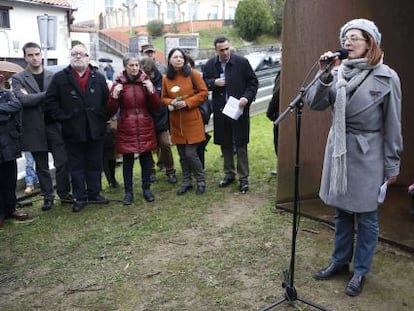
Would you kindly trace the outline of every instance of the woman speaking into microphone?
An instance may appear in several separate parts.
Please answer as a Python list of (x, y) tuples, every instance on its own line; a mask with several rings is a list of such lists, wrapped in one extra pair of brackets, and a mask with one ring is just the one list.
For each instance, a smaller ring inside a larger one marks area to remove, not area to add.
[[(306, 102), (312, 110), (332, 109), (333, 118), (326, 145), (319, 195), (324, 203), (336, 208), (334, 248), (330, 264), (316, 273), (314, 277), (318, 280), (325, 280), (340, 274), (348, 273), (353, 260), (353, 274), (345, 290), (346, 295), (356, 296), (361, 293), (365, 277), (370, 270), (379, 236), (378, 207), (381, 202), (379, 198), (380, 188), (395, 182), (400, 170), (400, 153), (402, 149), (401, 118), (401, 89), (400, 80), (396, 72), (383, 63), (383, 53), (380, 47), (381, 35), (376, 25), (367, 19), (355, 19), (346, 23), (340, 30), (339, 38), (342, 47), (348, 51), (348, 57), (342, 61), (337, 57), (332, 60), (333, 53), (329, 51), (320, 56), (320, 68), (325, 68), (328, 62), (328, 69), (310, 89), (306, 96)], [(355, 228), (358, 233), (354, 238)]]

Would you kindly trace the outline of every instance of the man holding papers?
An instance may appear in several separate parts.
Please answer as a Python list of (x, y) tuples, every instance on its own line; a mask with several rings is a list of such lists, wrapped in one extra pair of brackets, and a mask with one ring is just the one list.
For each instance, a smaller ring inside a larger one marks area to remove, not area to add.
[(248, 191), (249, 187), (248, 179), (249, 173), (249, 168), (247, 146), (249, 142), (250, 119), (249, 108), (256, 95), (258, 87), (258, 80), (254, 72), (247, 59), (231, 52), (229, 41), (226, 37), (219, 37), (215, 39), (214, 44), (217, 55), (211, 58), (204, 67), (203, 72), (203, 77), (208, 87), (212, 92), (213, 98), (214, 116), (214, 143), (220, 145), (224, 161), (224, 177), (219, 184), (220, 187), (226, 187), (235, 181), (236, 176), (236, 172), (234, 160), (234, 150), (235, 148), (237, 159), (237, 173), (239, 180), (239, 190), (243, 193)]

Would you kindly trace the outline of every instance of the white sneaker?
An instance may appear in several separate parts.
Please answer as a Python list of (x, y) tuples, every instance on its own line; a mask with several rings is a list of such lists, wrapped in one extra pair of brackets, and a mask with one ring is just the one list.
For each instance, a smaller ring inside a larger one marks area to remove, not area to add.
[(25, 194), (32, 194), (34, 190), (34, 186), (32, 185), (27, 185), (24, 191)]

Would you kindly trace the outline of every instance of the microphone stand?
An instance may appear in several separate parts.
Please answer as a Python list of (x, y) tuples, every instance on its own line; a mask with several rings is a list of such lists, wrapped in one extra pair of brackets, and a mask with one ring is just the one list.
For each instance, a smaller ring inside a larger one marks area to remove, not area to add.
[(299, 176), (300, 168), (299, 164), (300, 146), (301, 122), (303, 103), (303, 98), (309, 90), (312, 85), (325, 73), (326, 73), (334, 60), (333, 60), (326, 63), (322, 69), (308, 85), (300, 89), (298, 95), (293, 99), (284, 112), (281, 113), (276, 121), (274, 121), (274, 125), (278, 125), (292, 110), (296, 108), (296, 151), (294, 177), (294, 199), (293, 220), (292, 231), (291, 254), (290, 266), (289, 271), (284, 271), (284, 281), (281, 286), (286, 290), (283, 298), (260, 310), (262, 311), (269, 310), (276, 306), (286, 302), (292, 304), (297, 300), (318, 310), (327, 311), (325, 308), (304, 298), (299, 297), (295, 288), (294, 283), (295, 260), (297, 231), (298, 225), (298, 214), (300, 198), (299, 191)]

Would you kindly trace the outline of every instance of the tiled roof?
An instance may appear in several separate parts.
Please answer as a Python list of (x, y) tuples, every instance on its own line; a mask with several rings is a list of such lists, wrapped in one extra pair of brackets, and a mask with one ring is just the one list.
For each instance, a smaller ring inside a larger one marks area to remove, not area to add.
[(71, 8), (71, 4), (69, 0), (29, 0), (29, 2), (32, 2), (42, 4), (46, 4), (54, 6), (64, 7)]

